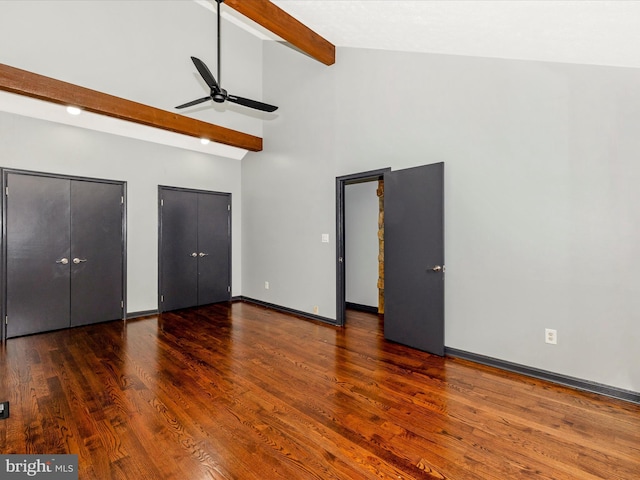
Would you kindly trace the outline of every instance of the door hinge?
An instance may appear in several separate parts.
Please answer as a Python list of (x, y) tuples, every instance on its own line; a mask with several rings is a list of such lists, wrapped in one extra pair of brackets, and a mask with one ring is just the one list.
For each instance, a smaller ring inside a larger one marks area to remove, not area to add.
[(164, 204), (164, 199), (161, 199), (161, 206), (165, 205)]
[(8, 316), (5, 316), (5, 325), (8, 325)]
[(124, 204), (124, 196), (121, 196), (121, 204)]
[(230, 211), (230, 204), (228, 204), (228, 211)]
[(228, 287), (228, 293), (232, 292), (231, 291), (231, 287), (229, 285)]
[(6, 186), (5, 189), (5, 196), (8, 196), (8, 186)]
[(124, 302), (125, 301), (121, 300), (121, 308), (124, 308)]
[(164, 295), (161, 295), (161, 303), (165, 302), (164, 301)]

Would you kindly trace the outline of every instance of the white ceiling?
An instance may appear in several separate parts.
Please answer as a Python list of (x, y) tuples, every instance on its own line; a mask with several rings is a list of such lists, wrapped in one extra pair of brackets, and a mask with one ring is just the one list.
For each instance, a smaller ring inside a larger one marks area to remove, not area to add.
[(337, 46), (460, 55), (633, 67), (640, 68), (640, 1), (538, 0), (412, 0), (271, 0), (277, 5)]

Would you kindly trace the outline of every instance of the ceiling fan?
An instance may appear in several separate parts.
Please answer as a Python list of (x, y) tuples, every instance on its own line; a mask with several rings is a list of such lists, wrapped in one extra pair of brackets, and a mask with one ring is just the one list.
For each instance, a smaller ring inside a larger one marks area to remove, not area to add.
[(221, 79), (220, 58), (220, 23), (221, 18), (220, 11), (220, 5), (225, 0), (216, 0), (217, 4), (217, 66), (218, 82), (203, 61), (193, 56), (191, 58), (196, 68), (210, 89), (210, 95), (175, 107), (177, 109), (181, 109), (199, 104), (212, 99), (215, 103), (221, 103), (227, 101), (266, 112), (274, 112), (278, 107), (261, 102), (229, 94), (227, 91), (220, 86)]

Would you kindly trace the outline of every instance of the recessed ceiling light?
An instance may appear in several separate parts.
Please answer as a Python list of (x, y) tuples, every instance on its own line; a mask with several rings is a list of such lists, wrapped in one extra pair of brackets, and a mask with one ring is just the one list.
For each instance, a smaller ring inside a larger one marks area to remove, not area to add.
[(200, 140), (201, 144), (206, 145), (210, 143), (210, 140), (206, 138), (201, 138)]
[(81, 113), (81, 109), (77, 107), (72, 106), (68, 106), (66, 109), (69, 114), (74, 115), (78, 115)]

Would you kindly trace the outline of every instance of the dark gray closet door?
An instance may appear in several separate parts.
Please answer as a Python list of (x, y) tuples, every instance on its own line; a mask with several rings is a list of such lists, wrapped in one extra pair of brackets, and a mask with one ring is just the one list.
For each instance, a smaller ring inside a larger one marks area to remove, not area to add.
[(168, 311), (198, 305), (198, 290), (197, 286), (198, 270), (198, 193), (167, 189), (163, 189), (161, 195), (161, 250), (160, 254), (161, 270), (161, 311)]
[(198, 305), (202, 305), (230, 300), (229, 284), (230, 272), (230, 196), (226, 194), (209, 194), (199, 193), (198, 198)]
[(7, 256), (6, 289), (7, 338), (44, 331), (68, 327), (70, 311), (70, 263), (69, 259), (70, 239), (69, 235), (70, 209), (70, 197), (69, 180), (7, 173), (6, 222)]
[(384, 173), (385, 195), (384, 205), (385, 227), (385, 302), (384, 335), (387, 339), (438, 355), (444, 355), (444, 163), (435, 164)]
[(123, 318), (123, 254), (123, 185), (117, 184), (72, 180), (71, 185), (71, 247), (70, 254), (71, 276), (71, 326), (82, 325)]

